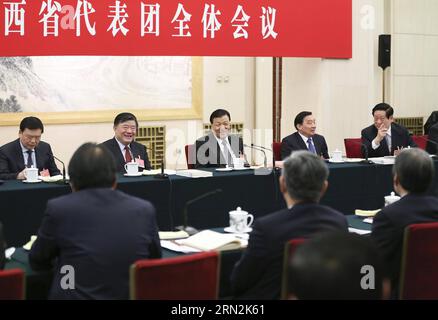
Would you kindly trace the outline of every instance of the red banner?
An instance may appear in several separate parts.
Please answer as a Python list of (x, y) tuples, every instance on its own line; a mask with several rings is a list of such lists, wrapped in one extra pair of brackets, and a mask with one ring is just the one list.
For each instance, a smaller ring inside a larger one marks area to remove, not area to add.
[(296, 57), (352, 58), (352, 0), (210, 0), (203, 1), (185, 0), (65, 0), (4, 0), (0, 9), (0, 47), (0, 56), (63, 55), (138, 55), (229, 56), (273, 56)]

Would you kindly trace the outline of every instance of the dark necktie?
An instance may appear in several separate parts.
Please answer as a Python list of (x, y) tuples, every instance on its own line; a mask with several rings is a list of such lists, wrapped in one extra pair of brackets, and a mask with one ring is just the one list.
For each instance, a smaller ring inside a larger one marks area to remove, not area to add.
[(131, 155), (129, 146), (126, 146), (125, 149), (125, 159), (126, 163), (128, 163), (132, 161), (132, 157)]
[(316, 154), (316, 150), (312, 140), (312, 138), (308, 138), (307, 142), (308, 144), (308, 150), (313, 153)]
[(33, 165), (32, 154), (33, 151), (31, 150), (27, 150), (26, 153), (28, 154), (27, 159), (27, 168), (31, 168), (34, 164)]

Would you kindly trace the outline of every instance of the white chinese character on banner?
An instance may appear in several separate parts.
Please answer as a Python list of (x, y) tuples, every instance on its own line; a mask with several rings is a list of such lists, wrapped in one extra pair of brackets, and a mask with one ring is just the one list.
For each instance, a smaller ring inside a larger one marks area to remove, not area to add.
[[(22, 6), (26, 4), (26, 0), (23, 0), (19, 2), (4, 2), (5, 8), (5, 36), (7, 36), (11, 33), (19, 33), (22, 37), (24, 34), (24, 26), (25, 21), (24, 18), (25, 14), (25, 10)], [(5, 6), (9, 4), (9, 8)]]
[[(179, 2), (177, 10), (173, 18), (172, 23), (178, 22), (178, 26), (173, 28), (179, 30), (179, 34), (174, 34), (171, 36), (178, 37), (191, 37), (191, 33), (190, 33), (188, 24), (186, 24), (186, 22), (190, 22), (191, 18), (191, 14), (187, 13), (184, 9), (183, 5)], [(184, 33), (185, 30), (187, 30), (187, 33)]]
[(43, 16), (39, 21), (44, 23), (43, 30), (44, 28), (44, 37), (47, 37), (48, 35), (52, 35), (56, 37), (59, 35), (58, 28), (59, 30), (59, 14), (62, 8), (59, 2), (56, 1), (52, 2), (52, 0), (48, 0), (42, 2), (41, 8), (39, 14), (40, 15), (45, 12)]
[(250, 18), (244, 11), (242, 6), (238, 5), (237, 9), (233, 18), (231, 22), (233, 27), (237, 27), (233, 34), (234, 39), (240, 38), (241, 37), (245, 37), (243, 38), (248, 39), (248, 33), (244, 28), (244, 27), (248, 27), (248, 22)]
[[(80, 36), (81, 30), (81, 25), (80, 21), (82, 16), (83, 16), (85, 21), (88, 32), (92, 35), (96, 35), (96, 23), (94, 23), (92, 27), (89, 20), (89, 15), (93, 13), (95, 13), (95, 9), (93, 7), (91, 3), (86, 0), (82, 1), (78, 0), (75, 14), (74, 18), (76, 21), (76, 36)], [(82, 9), (82, 14), (81, 11), (81, 7)]]
[(114, 6), (109, 6), (111, 15), (107, 17), (113, 18), (112, 22), (107, 31), (112, 30), (112, 34), (114, 38), (119, 31), (125, 36), (130, 31), (123, 25), (126, 23), (127, 19), (129, 16), (126, 11), (127, 5), (124, 3), (122, 6), (120, 1), (116, 1)]
[[(141, 34), (142, 38), (145, 34), (155, 34), (155, 36), (159, 36), (160, 31), (159, 20), (159, 12), (160, 6), (158, 3), (153, 5), (141, 3)], [(150, 11), (146, 11), (146, 8), (150, 9), (148, 10)]]
[(213, 3), (211, 6), (211, 10), (212, 11), (208, 12), (211, 5), (205, 4), (203, 16), (202, 20), (203, 26), (203, 37), (206, 38), (209, 31), (210, 33), (210, 38), (215, 38), (215, 32), (219, 30), (220, 30), (221, 26), (220, 22), (218, 21), (216, 16), (221, 15), (221, 13), (219, 10), (215, 11), (215, 6)]
[(275, 40), (278, 34), (278, 33), (274, 31), (276, 14), (276, 9), (269, 7), (268, 8), (262, 7), (262, 16), (260, 16), (260, 17), (262, 21), (262, 31), (263, 39), (267, 39), (270, 36), (272, 36)]

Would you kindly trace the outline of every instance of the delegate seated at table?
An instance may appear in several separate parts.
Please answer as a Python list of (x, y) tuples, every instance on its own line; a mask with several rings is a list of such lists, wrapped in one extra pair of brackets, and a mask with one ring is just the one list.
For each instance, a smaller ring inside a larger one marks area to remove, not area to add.
[(51, 147), (48, 143), (41, 141), (41, 136), (44, 131), (44, 126), (40, 119), (35, 117), (27, 117), (21, 120), (19, 131), (19, 138), (0, 147), (0, 179), (7, 180), (11, 180), (15, 179), (22, 180), (26, 179), (24, 170), (31, 167), (38, 168), (39, 172), (46, 170), (52, 176), (61, 174), (55, 163)]
[(294, 125), (297, 131), (283, 139), (281, 145), (281, 157), (283, 160), (290, 156), (293, 151), (302, 150), (307, 150), (318, 155), (326, 159), (329, 159), (328, 147), (324, 137), (321, 135), (316, 134), (316, 120), (310, 111), (304, 111), (295, 116)]
[(136, 117), (131, 113), (124, 112), (117, 115), (114, 120), (113, 130), (114, 130), (115, 137), (102, 143), (101, 145), (105, 146), (111, 153), (114, 158), (116, 165), (116, 171), (120, 173), (126, 173), (125, 168), (125, 164), (134, 161), (139, 162), (139, 171), (151, 169), (147, 151), (145, 146), (134, 141), (138, 127), (138, 123)]
[(243, 140), (239, 136), (230, 134), (231, 124), (231, 117), (229, 111), (222, 109), (217, 109), (210, 115), (211, 132), (207, 135), (197, 140), (195, 144), (196, 160), (195, 167), (198, 168), (218, 167), (233, 166), (233, 159), (243, 157), (244, 153), (243, 146)]
[(69, 164), (70, 181), (73, 193), (49, 200), (47, 204), (46, 212), (40, 227), (37, 238), (29, 254), (29, 262), (34, 270), (50, 270), (54, 265), (54, 277), (49, 295), (49, 299), (129, 299), (129, 268), (136, 260), (162, 257), (154, 206), (150, 202), (126, 194), (116, 189), (116, 173), (114, 160), (106, 148), (87, 142), (75, 152)]
[(235, 299), (279, 299), (280, 295), (284, 248), (287, 241), (294, 238), (308, 238), (322, 232), (335, 230), (347, 232), (348, 228), (347, 220), (343, 214), (331, 208), (319, 204), (319, 201), (327, 189), (328, 183), (328, 168), (322, 159), (315, 154), (305, 151), (297, 151), (284, 161), (284, 166), (280, 180), (280, 188), (288, 208), (267, 215), (256, 219), (253, 225), (253, 230), (250, 234), (248, 246), (241, 259), (234, 268), (231, 278)]
[(364, 153), (368, 153), (368, 157), (379, 157), (397, 155), (400, 151), (400, 149), (408, 147), (417, 147), (417, 146), (410, 135), (408, 130), (404, 127), (394, 122), (393, 116), (394, 112), (393, 108), (389, 105), (385, 103), (378, 103), (372, 110), (372, 114), (374, 118), (374, 124), (362, 130), (361, 134), (364, 147), (362, 151), (365, 159), (367, 155)]

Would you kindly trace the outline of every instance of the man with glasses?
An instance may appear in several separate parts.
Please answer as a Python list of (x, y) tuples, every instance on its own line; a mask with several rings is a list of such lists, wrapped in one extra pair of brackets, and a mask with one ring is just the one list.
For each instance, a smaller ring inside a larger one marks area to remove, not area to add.
[(143, 169), (150, 170), (151, 166), (148, 157), (147, 151), (145, 146), (134, 141), (138, 126), (137, 118), (131, 113), (124, 112), (119, 114), (115, 117), (113, 129), (115, 134), (114, 138), (108, 140), (102, 143), (101, 145), (105, 146), (112, 154), (116, 163), (116, 171), (120, 173), (125, 173), (125, 164), (133, 161), (139, 163), (139, 171), (143, 171)]
[[(38, 168), (41, 175), (44, 175), (48, 172), (52, 176), (61, 174), (55, 163), (50, 145), (40, 140), (41, 136), (44, 131), (44, 126), (40, 119), (32, 116), (23, 119), (20, 124), (19, 133), (19, 138), (0, 147), (0, 179), (7, 180), (11, 180), (15, 179), (22, 180), (26, 179), (23, 171), (27, 168)], [(45, 173), (41, 174), (42, 170)]]

